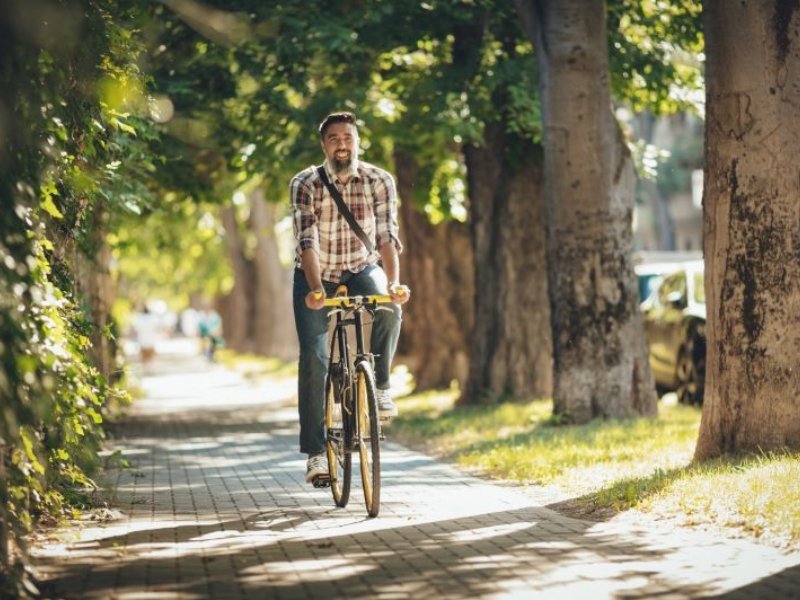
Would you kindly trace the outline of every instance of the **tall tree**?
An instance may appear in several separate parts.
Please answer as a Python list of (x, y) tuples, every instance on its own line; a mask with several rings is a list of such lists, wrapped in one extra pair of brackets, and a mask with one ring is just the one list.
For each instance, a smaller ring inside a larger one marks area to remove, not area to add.
[(475, 265), (475, 321), (470, 352), (469, 378), (463, 400), (467, 403), (477, 404), (524, 398), (549, 396), (552, 392), (552, 348), (547, 290), (543, 189), (543, 172), (540, 147), (505, 130), (505, 119), (486, 127), (482, 144), (468, 144), (464, 149), (470, 193), (470, 225)]
[(631, 257), (634, 171), (631, 156), (611, 108), (606, 23), (606, 6), (604, 0), (517, 0), (517, 7), (533, 41), (537, 57), (545, 146), (545, 199), (547, 210), (547, 246), (550, 300), (552, 313), (554, 368), (554, 412), (570, 422), (582, 423), (596, 417), (613, 418), (656, 415), (657, 407), (653, 380), (649, 369)]
[(469, 344), (473, 321), (474, 270), (468, 225), (456, 220), (450, 220), (433, 225), (424, 211), (415, 206), (415, 186), (420, 180), (418, 161), (414, 153), (396, 149), (394, 162), (399, 196), (402, 200), (400, 211), (401, 236), (407, 249), (403, 256), (403, 280), (410, 285), (415, 300), (404, 306), (404, 319), (400, 349), (401, 357), (409, 363), (413, 372), (415, 389), (422, 390), (446, 387), (455, 379), (463, 390), (468, 378)]
[(291, 294), (292, 286), (292, 271), (284, 267), (280, 262), (278, 244), (276, 238), (276, 225), (278, 217), (283, 212), (277, 203), (270, 203), (265, 200), (263, 187), (258, 186), (250, 194), (250, 210), (249, 227), (255, 242), (252, 261), (254, 270), (255, 286), (250, 300), (253, 306), (253, 322), (254, 350), (259, 354), (286, 359), (295, 358), (297, 354), (297, 341), (293, 323)]
[(221, 219), (225, 232), (225, 244), (233, 275), (233, 285), (230, 291), (222, 298), (220, 311), (223, 322), (223, 332), (227, 345), (238, 352), (252, 352), (253, 349), (249, 326), (251, 319), (251, 305), (249, 300), (253, 297), (254, 280), (251, 263), (248, 259), (246, 249), (246, 243), (241, 231), (237, 216), (236, 206), (231, 205), (223, 208), (221, 212)]
[(800, 90), (796, 84), (800, 75), (800, 4), (795, 1), (746, 1), (734, 3), (714, 0), (706, 1), (704, 18), (707, 46), (707, 122), (705, 147), (704, 250), (706, 265), (707, 332), (708, 348), (704, 409), (695, 457), (700, 460), (735, 451), (758, 451), (800, 448), (800, 214), (800, 187), (796, 158), (800, 149), (800, 123), (797, 118)]
[[(400, 199), (400, 227), (405, 249), (402, 258), (402, 278), (412, 289), (413, 301), (404, 306), (404, 323), (397, 356), (413, 370), (416, 389), (422, 390), (448, 386), (455, 378), (463, 391), (468, 375), (469, 350), (473, 321), (474, 265), (469, 230), (465, 222), (463, 162), (460, 157), (459, 130), (464, 121), (456, 117), (461, 93), (465, 82), (462, 70), (453, 56), (452, 32), (473, 21), (471, 10), (458, 11), (449, 5), (436, 5), (435, 15), (417, 5), (407, 4), (382, 20), (388, 35), (377, 35), (374, 29), (367, 27), (362, 38), (381, 51), (375, 61), (366, 109), (383, 145), (391, 148)], [(481, 46), (481, 26), (477, 26), (478, 35), (463, 44)], [(424, 19), (432, 26), (421, 29), (417, 24)]]
[(474, 304), (475, 321), (470, 352), (469, 380), (462, 401), (475, 404), (551, 395), (552, 391), (552, 352), (546, 271), (542, 160), (531, 47), (520, 28), (516, 14), (510, 7), (495, 7), (479, 43), (455, 36), (454, 61), (460, 54), (465, 65), (456, 65), (468, 72), (471, 56), (477, 53), (478, 63), (472, 76), (480, 91), (468, 90), (469, 107), (482, 121), (482, 136), (468, 140), (463, 149), (467, 175), (476, 288)]

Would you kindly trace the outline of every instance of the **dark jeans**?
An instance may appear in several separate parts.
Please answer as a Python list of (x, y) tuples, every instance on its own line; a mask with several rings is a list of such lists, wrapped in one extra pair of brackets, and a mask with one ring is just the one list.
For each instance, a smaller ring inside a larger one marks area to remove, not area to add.
[[(293, 297), (295, 320), (300, 350), (298, 377), (298, 402), (300, 425), (300, 451), (308, 455), (325, 452), (324, 423), (324, 406), (325, 384), (330, 348), (328, 338), (328, 308), (313, 311), (305, 306), (305, 297), (310, 290), (302, 270), (296, 269), (294, 274)], [(371, 331), (370, 350), (376, 355), (375, 366), (376, 386), (380, 389), (388, 389), (391, 365), (400, 332), (402, 311), (398, 305), (386, 304), (392, 311), (376, 311)], [(387, 277), (379, 265), (372, 265), (358, 273), (344, 272), (339, 283), (323, 281), (325, 292), (330, 298), (340, 284), (347, 285), (349, 295), (387, 294)]]

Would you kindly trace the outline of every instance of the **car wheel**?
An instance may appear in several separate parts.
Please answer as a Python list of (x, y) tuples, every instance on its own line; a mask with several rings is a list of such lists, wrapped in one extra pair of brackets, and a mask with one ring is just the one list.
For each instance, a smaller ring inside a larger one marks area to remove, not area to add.
[(705, 345), (703, 341), (698, 339), (696, 335), (691, 335), (679, 352), (676, 370), (676, 392), (679, 403), (690, 405), (702, 405), (704, 390), (705, 364)]

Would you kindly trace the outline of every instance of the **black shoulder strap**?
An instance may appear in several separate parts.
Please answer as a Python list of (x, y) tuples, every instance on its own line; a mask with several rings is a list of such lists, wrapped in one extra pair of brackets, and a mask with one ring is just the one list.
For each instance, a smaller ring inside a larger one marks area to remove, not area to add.
[(347, 207), (337, 188), (331, 183), (323, 166), (318, 166), (317, 171), (322, 181), (333, 198), (339, 211), (357, 236), (371, 253), (375, 251), (375, 246), (360, 226), (359, 226), (351, 212)]

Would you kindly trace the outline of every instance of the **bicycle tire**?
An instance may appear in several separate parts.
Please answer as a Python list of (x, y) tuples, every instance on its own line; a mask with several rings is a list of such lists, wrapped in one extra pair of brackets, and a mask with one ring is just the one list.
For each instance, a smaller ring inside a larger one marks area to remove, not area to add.
[(374, 377), (371, 366), (367, 361), (360, 361), (356, 367), (356, 395), (357, 439), (360, 461), (362, 485), (367, 512), (370, 517), (375, 517), (379, 514), (380, 506), (381, 475), (380, 470), (380, 422), (378, 416)]
[(325, 415), (326, 447), (331, 490), (335, 504), (339, 507), (345, 507), (349, 501), (352, 473), (352, 454), (349, 450), (352, 443), (352, 428), (350, 424), (350, 419), (342, 409), (343, 405), (340, 395), (341, 383), (329, 374), (326, 378)]

